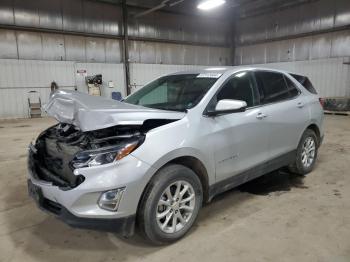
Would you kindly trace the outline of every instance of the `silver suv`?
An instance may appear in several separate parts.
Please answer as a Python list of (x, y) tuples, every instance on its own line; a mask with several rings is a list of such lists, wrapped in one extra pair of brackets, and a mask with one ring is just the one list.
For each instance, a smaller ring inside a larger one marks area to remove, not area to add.
[(146, 238), (157, 244), (173, 242), (186, 234), (193, 224), (203, 203), (209, 202), (215, 195), (287, 165), (293, 173), (305, 175), (314, 169), (318, 148), (323, 140), (323, 110), (319, 98), (307, 77), (274, 70), (238, 67), (233, 69), (211, 68), (198, 71), (181, 72), (161, 77), (129, 96), (122, 102), (70, 91), (58, 91), (52, 95), (49, 102), (45, 107), (46, 112), (57, 119), (59, 123), (43, 132), (29, 148), (29, 158), (28, 186), (30, 194), (41, 208), (54, 214), (69, 225), (118, 232), (125, 236), (132, 236), (136, 224)]

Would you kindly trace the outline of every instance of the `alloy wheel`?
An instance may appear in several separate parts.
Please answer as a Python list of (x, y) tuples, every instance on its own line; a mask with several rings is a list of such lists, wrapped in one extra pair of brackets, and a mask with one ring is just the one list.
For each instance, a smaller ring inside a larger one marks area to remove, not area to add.
[(191, 184), (183, 180), (177, 181), (168, 186), (163, 192), (161, 196), (157, 205), (156, 214), (157, 223), (161, 231), (168, 233), (175, 233), (181, 230), (188, 222), (191, 218), (194, 210), (195, 204), (195, 192)]

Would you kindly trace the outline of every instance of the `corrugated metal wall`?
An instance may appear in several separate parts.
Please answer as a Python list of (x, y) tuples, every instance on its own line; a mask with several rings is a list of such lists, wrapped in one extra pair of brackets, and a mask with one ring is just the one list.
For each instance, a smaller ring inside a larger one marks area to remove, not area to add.
[(262, 63), (287, 62), (292, 61), (315, 60), (319, 59), (350, 56), (350, 30), (345, 30), (343, 31), (335, 32), (299, 38), (257, 44), (237, 47), (235, 53), (235, 65), (242, 65)]
[[(99, 73), (103, 75), (104, 86), (102, 92), (103, 96), (110, 97), (112, 91), (121, 91), (125, 96), (125, 76), (123, 64), (122, 35), (122, 11), (120, 6), (89, 0), (38, 0), (34, 1), (22, 0), (0, 0), (0, 54), (0, 118), (28, 117), (28, 104), (27, 100), (29, 91), (39, 91), (43, 104), (47, 101), (50, 92), (49, 85), (54, 80), (61, 88), (76, 89), (87, 92), (84, 76), (77, 75), (77, 70), (84, 69), (90, 75)], [(149, 74), (150, 64), (160, 64), (160, 72), (155, 72), (152, 76), (156, 77), (163, 72), (171, 72), (189, 67), (181, 65), (229, 65), (232, 60), (229, 46), (230, 40), (230, 25), (216, 19), (157, 12), (135, 19), (133, 15), (144, 10), (131, 8), (128, 27), (130, 38), (129, 44), (131, 68), (131, 82), (139, 85), (145, 83), (138, 80)], [(114, 89), (106, 88), (108, 81), (113, 81), (115, 85)], [(139, 67), (136, 63), (144, 63), (148, 65)]]
[(267, 40), (275, 39), (297, 35), (321, 32), (327, 30), (334, 30), (349, 25), (350, 19), (350, 0), (319, 0), (317, 1), (310, 1), (310, 3), (297, 6), (275, 12), (239, 20), (237, 30), (237, 36), (236, 40), (239, 45), (258, 42), (259, 41), (263, 42)]
[(350, 96), (349, 67), (348, 63), (350, 54), (350, 0), (319, 0), (271, 13), (239, 20), (237, 27), (235, 58), (235, 65), (250, 65), (281, 69), (308, 75), (323, 97), (336, 96)]

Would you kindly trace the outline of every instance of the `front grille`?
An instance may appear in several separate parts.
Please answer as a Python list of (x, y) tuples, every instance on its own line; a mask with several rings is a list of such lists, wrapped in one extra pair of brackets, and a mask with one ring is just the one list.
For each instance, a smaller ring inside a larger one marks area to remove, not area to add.
[[(72, 173), (70, 174), (74, 180), (72, 181), (68, 181), (65, 176), (60, 175), (53, 171), (48, 168), (51, 167), (46, 164), (41, 152), (38, 149), (38, 152), (34, 152), (30, 147), (28, 154), (28, 167), (31, 171), (32, 175), (35, 179), (50, 182), (54, 185), (66, 190), (70, 189), (75, 187), (84, 181), (84, 177), (80, 175), (76, 176)], [(69, 172), (73, 172), (70, 169)], [(75, 182), (78, 181), (78, 183)], [(52, 170), (52, 165), (51, 168)]]

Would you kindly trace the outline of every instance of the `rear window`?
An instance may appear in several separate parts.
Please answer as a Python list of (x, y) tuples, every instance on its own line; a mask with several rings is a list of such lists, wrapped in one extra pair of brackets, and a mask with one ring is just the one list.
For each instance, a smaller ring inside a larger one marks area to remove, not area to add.
[(295, 74), (289, 74), (292, 76), (302, 85), (307, 89), (310, 93), (317, 94), (317, 91), (316, 90), (313, 86), (310, 80), (305, 76), (303, 76)]

